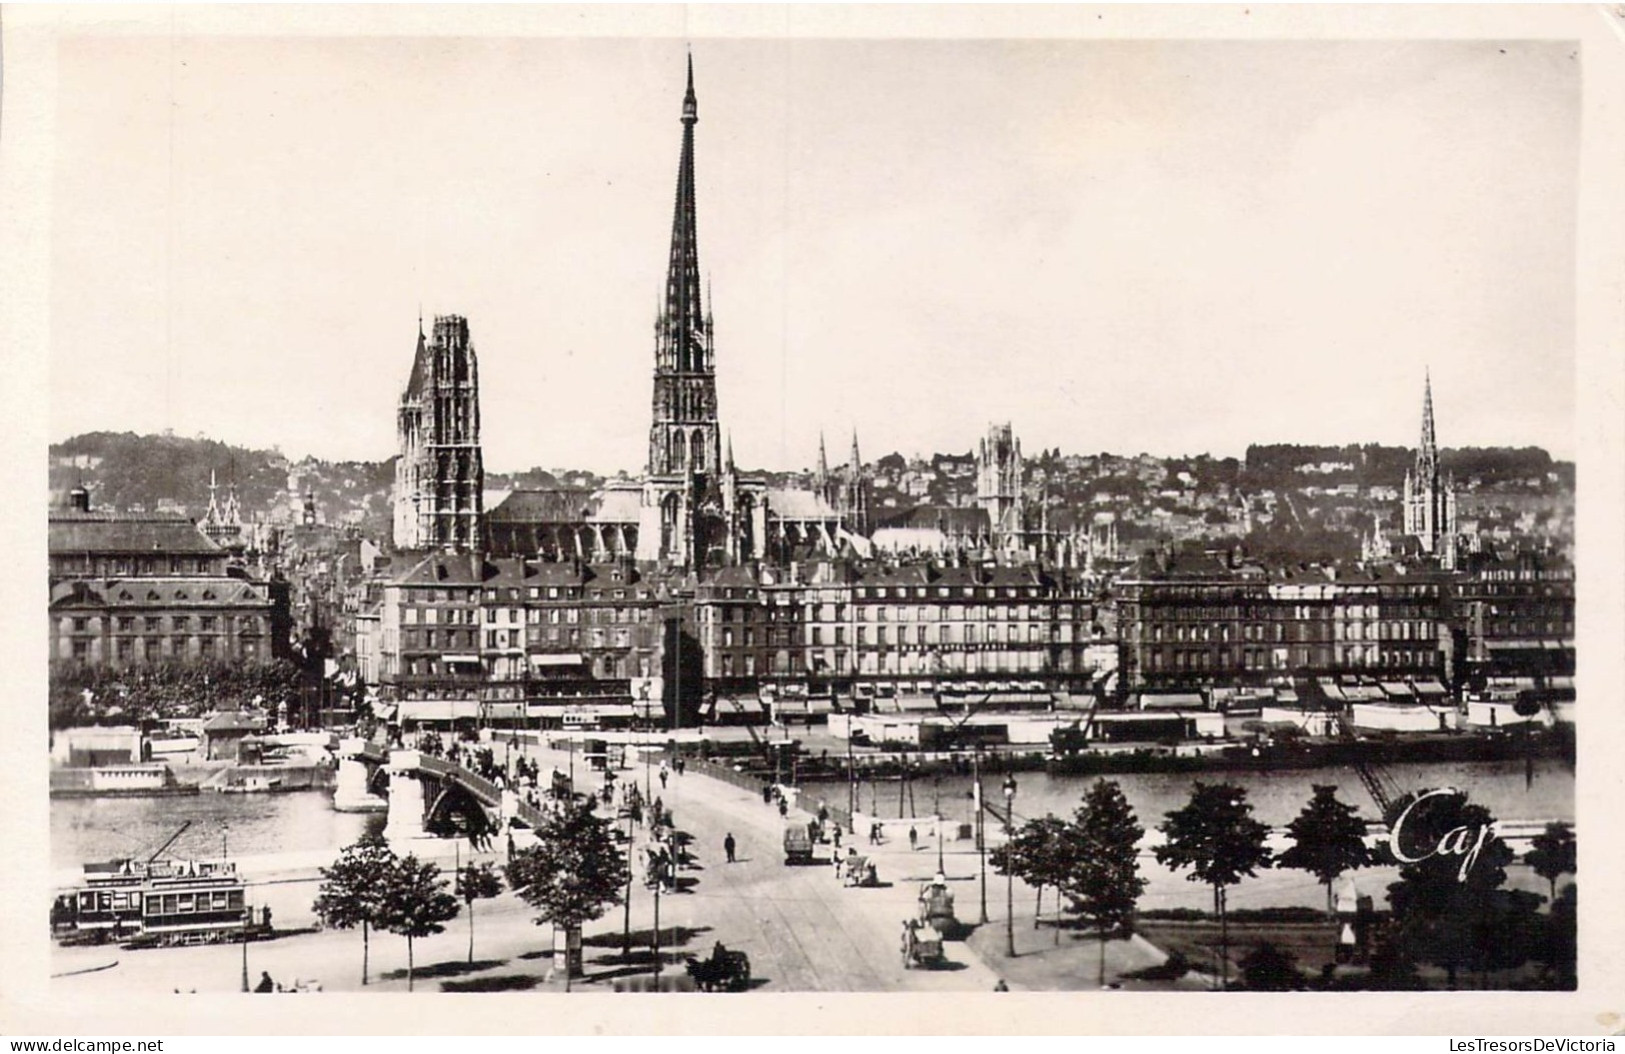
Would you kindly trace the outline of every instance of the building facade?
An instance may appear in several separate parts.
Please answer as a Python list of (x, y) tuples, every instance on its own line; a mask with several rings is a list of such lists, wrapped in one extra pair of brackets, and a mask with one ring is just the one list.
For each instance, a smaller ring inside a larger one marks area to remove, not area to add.
[(51, 659), (80, 664), (125, 667), (169, 661), (215, 660), (232, 663), (264, 664), (289, 655), (290, 617), (285, 583), (250, 578), (242, 571), (228, 568), (228, 553), (183, 516), (153, 514), (123, 515), (90, 511), (88, 491), (76, 487), (67, 509), (52, 510), (48, 519), (49, 589), (48, 628)]

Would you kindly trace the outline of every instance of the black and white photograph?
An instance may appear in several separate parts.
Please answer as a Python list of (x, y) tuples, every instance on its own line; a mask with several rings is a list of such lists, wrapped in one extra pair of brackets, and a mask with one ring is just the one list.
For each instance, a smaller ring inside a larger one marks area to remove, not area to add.
[(1618, 423), (1587, 427), (1589, 399), (1618, 400), (1618, 365), (1585, 365), (1587, 66), (1622, 20), (1579, 9), (1514, 33), (1352, 32), (1126, 32), (1081, 7), (1060, 32), (801, 27), (621, 11), (615, 32), (504, 28), (503, 14), (335, 8), (57, 24), (51, 44), (38, 366), (23, 524), (42, 539), (18, 561), (20, 638), (6, 665), (30, 670), (11, 754), (42, 877), (7, 904), (16, 932), (41, 946), (33, 986), (56, 1006), (193, 1005), (243, 993), (304, 998), (244, 1001), (263, 1023), (409, 993), (544, 997), (719, 993), (705, 1013), (760, 1013), (763, 995), (913, 993), (998, 1002), (1047, 993), (1103, 1009), (1149, 992), (1174, 1015), (1226, 1013), (1225, 994), (1569, 993), (1588, 989), (1578, 886), (1604, 882), (1609, 806), (1583, 809), (1577, 769), (1618, 695), (1618, 654), (1578, 657), (1592, 611), (1617, 630), (1617, 552), (1590, 564), (1585, 517), (1618, 506)]

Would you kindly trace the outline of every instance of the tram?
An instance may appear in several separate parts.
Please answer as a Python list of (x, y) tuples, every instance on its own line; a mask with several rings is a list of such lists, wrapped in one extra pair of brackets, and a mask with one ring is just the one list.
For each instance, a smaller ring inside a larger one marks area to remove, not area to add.
[(146, 864), (119, 860), (111, 865), (85, 865), (85, 885), (58, 894), (51, 915), (53, 933), (66, 943), (117, 941), (142, 937), (141, 943), (184, 944), (237, 940), (252, 935), (252, 917), (247, 904), (245, 885), (231, 863), (163, 861)]
[(156, 860), (157, 853), (146, 860), (123, 859), (84, 865), (84, 884), (58, 893), (49, 916), (54, 937), (69, 944), (128, 941), (141, 946), (210, 943), (252, 939), (268, 934), (268, 923), (257, 925), (247, 901), (245, 884), (232, 862)]

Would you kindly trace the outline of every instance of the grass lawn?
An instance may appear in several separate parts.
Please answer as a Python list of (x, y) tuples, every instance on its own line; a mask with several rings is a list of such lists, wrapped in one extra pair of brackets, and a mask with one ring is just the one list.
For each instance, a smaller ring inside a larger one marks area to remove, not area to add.
[[(1230, 973), (1232, 980), (1240, 974), (1239, 962), (1266, 941), (1293, 956), (1306, 978), (1317, 976), (1323, 965), (1333, 962), (1340, 925), (1328, 919), (1322, 922), (1283, 922), (1231, 921), (1228, 926)], [(1135, 922), (1136, 931), (1169, 955), (1180, 953), (1197, 969), (1217, 972), (1220, 942), (1220, 927), (1217, 920), (1187, 921), (1146, 919)]]

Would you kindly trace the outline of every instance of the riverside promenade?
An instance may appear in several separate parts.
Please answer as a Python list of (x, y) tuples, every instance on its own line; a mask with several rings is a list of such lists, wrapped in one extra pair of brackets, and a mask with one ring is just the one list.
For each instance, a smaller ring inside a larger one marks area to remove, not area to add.
[[(659, 897), (661, 972), (669, 980), (685, 975), (683, 956), (707, 954), (717, 940), (751, 957), (754, 989), (779, 992), (992, 991), (1000, 976), (965, 942), (947, 942), (947, 963), (935, 970), (904, 969), (898, 947), (902, 922), (915, 914), (918, 886), (936, 871), (936, 855), (926, 838), (911, 852), (904, 837), (880, 847), (858, 846), (879, 865), (881, 888), (846, 888), (836, 880), (827, 844), (818, 848), (818, 864), (788, 868), (781, 847), (785, 821), (756, 794), (694, 772), (669, 776), (666, 789), (640, 766), (620, 770), (618, 780), (646, 780), (691, 839), (687, 864), (677, 873), (680, 892)], [(254, 905), (270, 904), (277, 929), (297, 931), (246, 946), (250, 983), (267, 971), (279, 984), (318, 981), (323, 991), (404, 991), (406, 940), (387, 933), (371, 934), (371, 985), (361, 986), (362, 939), (359, 931), (310, 931), (317, 868), (338, 855), (332, 853), (240, 860)], [(468, 962), (468, 919), (460, 916), (442, 934), (415, 941), (416, 991), (563, 990), (563, 981), (551, 968), (552, 929), (532, 923), (533, 910), (510, 892), (475, 905), (475, 961)], [(52, 986), (77, 994), (126, 998), (135, 993), (237, 992), (241, 987), (243, 945), (128, 950), (115, 947), (52, 948)], [(584, 929), (584, 975), (573, 984), (580, 991), (647, 988), (653, 971), (654, 894), (642, 885), (638, 866), (629, 916), (618, 906)], [(956, 854), (947, 869), (963, 917), (975, 910), (974, 855)], [(395, 846), (450, 867), (456, 858), (469, 859), (468, 844), (423, 838)], [(568, 770), (569, 755), (530, 745), (524, 750), (543, 767)], [(577, 758), (577, 788), (592, 791), (597, 779)], [(736, 863), (727, 864), (722, 841), (730, 831), (737, 842)], [(631, 955), (622, 955), (624, 931), (631, 930)], [(790, 821), (806, 823), (807, 814), (791, 809)], [(475, 858), (501, 860), (501, 852)]]

